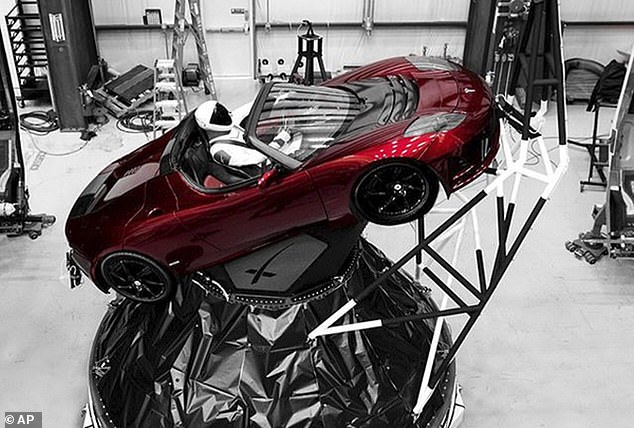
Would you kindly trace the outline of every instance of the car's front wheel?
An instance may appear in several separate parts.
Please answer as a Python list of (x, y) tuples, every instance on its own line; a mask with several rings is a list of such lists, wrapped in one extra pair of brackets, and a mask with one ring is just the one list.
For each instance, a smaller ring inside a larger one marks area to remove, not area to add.
[(433, 207), (438, 191), (438, 182), (435, 176), (423, 167), (407, 161), (390, 161), (376, 165), (363, 174), (354, 187), (352, 197), (354, 207), (360, 215), (371, 222), (383, 225), (395, 225), (409, 222), (426, 213)]
[(161, 301), (169, 297), (174, 289), (174, 280), (168, 271), (155, 261), (140, 254), (128, 252), (118, 252), (106, 256), (100, 265), (100, 274), (106, 285), (125, 297), (141, 302), (149, 303)]

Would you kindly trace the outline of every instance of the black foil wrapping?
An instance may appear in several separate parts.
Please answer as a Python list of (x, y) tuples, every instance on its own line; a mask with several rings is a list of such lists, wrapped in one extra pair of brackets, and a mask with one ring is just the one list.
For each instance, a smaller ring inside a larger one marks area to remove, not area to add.
[[(345, 427), (441, 427), (449, 408), (455, 384), (453, 364), (421, 416), (415, 422), (412, 416), (432, 335), (434, 321), (411, 322), (388, 328), (380, 328), (322, 337), (310, 342), (308, 333), (392, 264), (378, 249), (362, 239), (358, 267), (348, 283), (319, 300), (282, 309), (266, 309), (228, 303), (208, 295), (199, 287), (187, 281), (172, 302), (157, 304), (139, 304), (122, 298), (113, 302), (103, 320), (94, 341), (90, 365), (90, 386), (95, 410), (104, 427), (237, 427), (261, 428), (304, 427), (326, 428)], [(425, 289), (404, 273), (397, 273), (343, 318), (345, 323), (407, 315), (437, 309)], [(438, 356), (452, 344), (446, 328), (441, 338)]]

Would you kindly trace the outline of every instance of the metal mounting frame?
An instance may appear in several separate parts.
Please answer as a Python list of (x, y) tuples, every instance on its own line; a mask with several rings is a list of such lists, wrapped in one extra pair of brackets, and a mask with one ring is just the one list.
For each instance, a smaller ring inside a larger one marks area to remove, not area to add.
[[(554, 0), (537, 0), (532, 4), (529, 21), (538, 23), (528, 27), (518, 48), (524, 59), (516, 65), (527, 69), (513, 71), (516, 77), (522, 72), (528, 72), (528, 85), (526, 106), (532, 106), (537, 94), (536, 87), (553, 86), (557, 92), (557, 113), (559, 146), (558, 162), (554, 168), (543, 137), (539, 131), (531, 127), (531, 107), (522, 112), (513, 108), (509, 98), (500, 95), (497, 100), (502, 128), (500, 157), (495, 179), (470, 199), (458, 194), (463, 203), (461, 207), (450, 213), (444, 221), (425, 237), (422, 220), (418, 229), (418, 244), (397, 261), (376, 280), (338, 309), (309, 334), (310, 340), (329, 335), (398, 325), (407, 322), (436, 319), (434, 332), (417, 402), (413, 410), (414, 417), (420, 415), (438, 382), (451, 363), (498, 286), (525, 239), (568, 167), (567, 124), (563, 78), (563, 54), (558, 2)], [(439, 310), (389, 319), (375, 319), (340, 325), (334, 324), (354, 308), (358, 302), (367, 297), (389, 277), (415, 257), (420, 264), (423, 252), (447, 273), (448, 279), (444, 282), (430, 266), (425, 266), (421, 272), (445, 293)], [(492, 243), (496, 250), (488, 258), (483, 249), (476, 207), (495, 193), (497, 241)], [(520, 221), (518, 233), (512, 234), (512, 227), (517, 217), (516, 207), (521, 196), (520, 187), (528, 179), (541, 183), (543, 188), (527, 217)], [(471, 218), (473, 226), (473, 255), (477, 269), (476, 280), (471, 279), (456, 266), (459, 253), (462, 261), (468, 259), (462, 249), (467, 216)], [(438, 353), (438, 344), (444, 318), (458, 315), (467, 315), (468, 319), (449, 349)], [(450, 262), (432, 247), (433, 243), (444, 242), (454, 235), (455, 241), (453, 257)], [(537, 165), (529, 165), (529, 147), (535, 144), (542, 162)], [(511, 127), (523, 137), (514, 156)], [(503, 186), (512, 181), (510, 196), (507, 204)], [(469, 296), (476, 303), (469, 303), (457, 290)], [(544, 101), (545, 89), (542, 93), (542, 108)], [(518, 79), (514, 78), (512, 90)], [(487, 273), (487, 260), (490, 267)]]
[[(464, 204), (386, 271), (379, 278), (350, 300), (309, 334), (309, 338), (381, 327), (389, 327), (408, 322), (429, 319), (437, 320), (431, 347), (437, 349), (442, 323), (445, 316), (468, 315), (469, 319), (440, 363), (435, 365), (436, 353), (431, 351), (425, 372), (418, 403), (413, 413), (420, 413), (438, 381), (446, 370), (500, 283), (502, 278), (541, 211), (566, 170), (568, 163), (567, 144), (559, 145), (559, 162), (556, 168), (552, 167), (550, 157), (542, 135), (533, 139), (521, 141), (517, 160), (507, 157), (505, 161), (506, 167), (498, 170), (497, 178), (469, 200), (459, 195)], [(440, 310), (389, 319), (379, 319), (335, 326), (334, 324), (392, 275), (420, 253), (425, 253), (448, 274), (448, 279), (444, 282), (433, 268), (426, 265), (421, 272), (445, 293)], [(485, 266), (485, 255), (481, 244), (480, 225), (478, 221), (476, 207), (495, 192), (498, 240), (493, 263), (488, 275)], [(541, 195), (535, 203), (516, 236), (512, 238), (510, 233), (522, 178), (534, 179), (545, 184)], [(459, 254), (461, 254), (463, 237), (467, 216), (472, 219), (475, 247), (473, 254), (477, 268), (477, 280), (471, 280), (455, 266)], [(539, 172), (526, 165), (530, 143), (536, 140), (545, 172)], [(449, 261), (432, 247), (432, 243), (445, 241), (452, 237), (456, 237), (453, 260)], [(507, 131), (502, 138), (504, 156), (511, 155), (511, 139)], [(514, 178), (511, 200), (505, 204), (504, 184)], [(476, 303), (469, 303), (461, 297), (452, 282), (458, 282), (458, 287), (475, 298)], [(502, 119), (505, 128), (509, 126), (506, 119)], [(449, 307), (449, 300), (453, 302), (453, 306)]]

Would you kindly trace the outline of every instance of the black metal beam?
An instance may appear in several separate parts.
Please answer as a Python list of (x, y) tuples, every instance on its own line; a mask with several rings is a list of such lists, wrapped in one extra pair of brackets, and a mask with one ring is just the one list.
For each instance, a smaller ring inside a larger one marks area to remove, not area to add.
[(497, 4), (497, 0), (470, 0), (468, 21), (466, 26), (465, 47), (464, 46), (463, 61), (465, 67), (483, 76), (488, 70), (488, 65), (492, 57), (492, 50), (491, 48), (493, 27)]
[(483, 190), (477, 194), (462, 207), (459, 209), (440, 225), (422, 242), (417, 245), (387, 270), (381, 274), (378, 278), (355, 296), (353, 300), (358, 301), (362, 300), (369, 295), (388, 278), (412, 259), (421, 251), (429, 248), (429, 244), (437, 238), (458, 221), (487, 196), (486, 192)]
[(475, 313), (480, 308), (477, 306), (469, 306), (464, 308), (454, 308), (429, 312), (420, 313), (399, 317), (382, 320), (382, 325), (387, 327), (400, 325), (404, 323), (429, 319), (434, 319), (442, 317), (445, 317)]
[(464, 308), (468, 306), (456, 293), (435, 274), (429, 267), (425, 267), (423, 270), (424, 273), (456, 303), (457, 303), (459, 307)]

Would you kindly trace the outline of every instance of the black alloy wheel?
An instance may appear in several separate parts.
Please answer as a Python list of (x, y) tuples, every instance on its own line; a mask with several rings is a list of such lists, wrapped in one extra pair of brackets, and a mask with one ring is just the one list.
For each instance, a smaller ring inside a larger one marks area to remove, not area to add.
[(169, 298), (175, 285), (171, 275), (161, 266), (156, 262), (149, 258), (139, 254), (126, 252), (119, 252), (108, 255), (100, 265), (100, 273), (107, 286), (113, 289), (120, 294), (135, 301), (147, 303), (157, 302)]
[(431, 173), (413, 163), (404, 161), (391, 161), (376, 166), (364, 174), (358, 182), (353, 192), (353, 203), (359, 214), (369, 221), (382, 225), (395, 225), (409, 222), (426, 213), (433, 207), (438, 191), (438, 181)]

